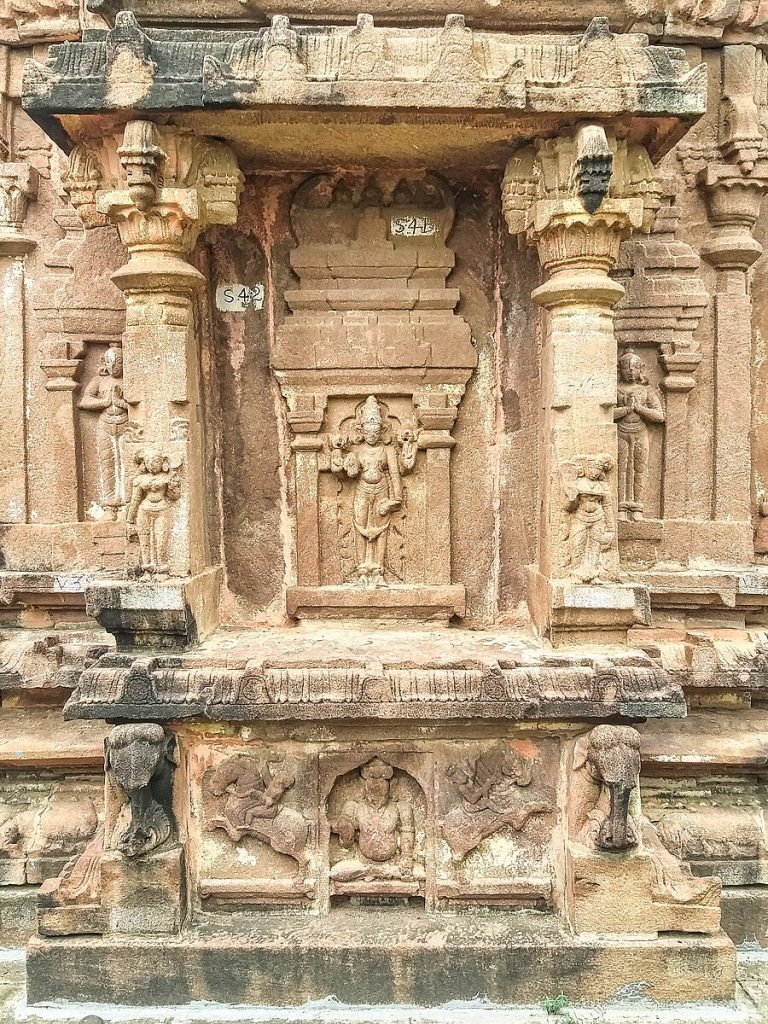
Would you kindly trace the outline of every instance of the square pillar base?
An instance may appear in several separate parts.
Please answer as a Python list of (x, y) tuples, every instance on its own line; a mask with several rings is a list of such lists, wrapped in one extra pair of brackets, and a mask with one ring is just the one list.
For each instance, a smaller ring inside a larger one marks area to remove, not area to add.
[(716, 934), (720, 932), (721, 916), (718, 888), (716, 904), (681, 902), (665, 889), (657, 867), (649, 853), (634, 850), (623, 853), (599, 854), (573, 844), (569, 851), (569, 871), (571, 879), (570, 907), (569, 918), (576, 934), (619, 936), (624, 935), (654, 938), (666, 933), (682, 934), (687, 933)]
[(179, 649), (193, 645), (214, 631), (219, 622), (220, 569), (213, 566), (191, 577), (155, 582), (122, 580), (111, 582), (101, 582), (86, 589), (86, 606), (88, 613), (105, 629), (115, 637), (118, 649), (142, 647)]
[(183, 872), (183, 855), (180, 845), (167, 849), (157, 850), (143, 857), (131, 860), (116, 852), (107, 852), (101, 860), (102, 903), (106, 913), (109, 933), (124, 933), (129, 935), (152, 934), (174, 934), (179, 931), (184, 917)]
[(648, 588), (641, 584), (606, 583), (602, 584), (582, 584), (570, 579), (547, 579), (536, 569), (531, 569), (528, 579), (528, 605), (534, 624), (542, 636), (556, 645), (599, 643), (627, 643), (627, 630), (636, 625), (649, 625), (651, 618)]

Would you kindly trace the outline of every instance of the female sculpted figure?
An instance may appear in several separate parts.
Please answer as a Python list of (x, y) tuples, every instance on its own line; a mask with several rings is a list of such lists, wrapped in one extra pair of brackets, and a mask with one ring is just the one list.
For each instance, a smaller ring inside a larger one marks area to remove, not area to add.
[(633, 351), (626, 351), (618, 361), (619, 380), (616, 406), (614, 412), (618, 435), (618, 459), (619, 519), (640, 521), (643, 517), (645, 491), (648, 475), (649, 439), (648, 423), (662, 423), (665, 418), (661, 397), (656, 389), (649, 386), (644, 374), (643, 362)]
[(98, 412), (97, 429), (97, 445), (99, 469), (99, 495), (101, 504), (113, 521), (117, 519), (118, 512), (126, 503), (126, 492), (124, 450), (124, 437), (128, 422), (128, 406), (123, 396), (122, 375), (122, 350), (110, 346), (103, 355), (101, 368), (88, 384), (78, 404), (81, 410)]
[(179, 475), (171, 466), (168, 457), (156, 452), (136, 456), (138, 471), (133, 479), (131, 498), (127, 516), (127, 534), (129, 539), (138, 534), (141, 558), (142, 578), (155, 580), (167, 578), (169, 571), (168, 545), (170, 505), (179, 499), (181, 491)]
[(385, 426), (380, 405), (374, 396), (369, 396), (359, 411), (356, 432), (357, 440), (350, 443), (343, 437), (333, 437), (331, 444), (330, 469), (334, 474), (357, 480), (353, 504), (353, 526), (355, 533), (355, 560), (360, 584), (368, 589), (384, 585), (384, 566), (388, 530), (393, 512), (401, 507), (403, 498), (401, 474), (410, 470), (415, 463), (416, 448), (413, 436), (408, 432), (403, 435), (402, 450), (398, 453), (395, 443), (385, 438)]
[(566, 534), (569, 546), (571, 574), (584, 583), (599, 582), (609, 568), (605, 555), (611, 548), (615, 539), (610, 487), (605, 477), (613, 467), (613, 460), (607, 454), (580, 459), (576, 464), (568, 463), (563, 470), (563, 481), (566, 498), (565, 507), (569, 513)]

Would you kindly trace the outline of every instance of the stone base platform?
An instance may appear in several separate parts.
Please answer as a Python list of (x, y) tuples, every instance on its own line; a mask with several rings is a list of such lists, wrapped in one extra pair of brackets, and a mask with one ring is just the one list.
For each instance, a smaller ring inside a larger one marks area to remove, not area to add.
[(725, 936), (664, 936), (654, 940), (573, 937), (562, 931), (555, 919), (532, 911), (509, 916), (434, 918), (417, 911), (384, 909), (377, 912), (344, 910), (323, 919), (277, 915), (246, 924), (234, 914), (226, 923), (206, 924), (177, 938), (136, 936), (107, 939), (93, 936), (50, 940), (33, 939), (27, 950), (28, 1003), (96, 1001), (157, 1006), (204, 1001), (294, 1006), (332, 996), (347, 1004), (395, 1004), (434, 1006), (452, 1000), (479, 998), (498, 1004), (535, 1003), (562, 992), (574, 1004), (612, 999), (620, 986), (635, 986), (658, 1002), (727, 1001), (733, 998), (736, 966), (734, 947)]

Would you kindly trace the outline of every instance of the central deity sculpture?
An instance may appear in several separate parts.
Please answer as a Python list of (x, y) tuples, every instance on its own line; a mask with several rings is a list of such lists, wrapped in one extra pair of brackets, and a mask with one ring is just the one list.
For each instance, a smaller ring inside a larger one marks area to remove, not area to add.
[(362, 880), (412, 880), (425, 878), (423, 866), (415, 862), (415, 821), (413, 807), (409, 801), (396, 799), (392, 792), (394, 769), (379, 758), (375, 757), (360, 768), (359, 773), (363, 783), (360, 798), (347, 800), (338, 816), (330, 822), (331, 831), (338, 836), (340, 845), (351, 852), (350, 856), (338, 861), (331, 868), (330, 875), (335, 881), (346, 882)]
[(81, 410), (98, 413), (97, 434), (99, 497), (101, 505), (111, 520), (116, 520), (120, 509), (127, 504), (124, 453), (124, 440), (128, 422), (128, 405), (123, 396), (123, 360), (121, 348), (110, 346), (102, 356), (102, 364), (96, 376), (88, 383), (78, 405)]
[(644, 363), (633, 351), (627, 351), (618, 359), (618, 373), (619, 377), (617, 403), (614, 413), (618, 436), (618, 453), (619, 519), (638, 521), (643, 519), (645, 493), (648, 476), (649, 442), (649, 423), (664, 423), (665, 416), (661, 398), (657, 390), (649, 385), (644, 373)]
[(367, 589), (385, 585), (384, 577), (387, 537), (393, 513), (401, 508), (403, 501), (402, 476), (414, 468), (416, 457), (416, 443), (412, 431), (404, 431), (398, 442), (392, 439), (390, 426), (386, 421), (382, 407), (374, 396), (369, 396), (358, 410), (353, 440), (338, 435), (331, 439), (330, 469), (335, 475), (356, 480), (352, 516), (355, 539), (355, 561), (359, 585)]

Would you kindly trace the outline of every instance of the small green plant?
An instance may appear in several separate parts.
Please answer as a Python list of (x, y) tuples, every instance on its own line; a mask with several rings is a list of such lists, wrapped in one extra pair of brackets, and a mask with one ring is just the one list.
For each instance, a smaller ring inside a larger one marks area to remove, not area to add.
[(555, 996), (542, 999), (541, 1006), (546, 1013), (554, 1015), (561, 1015), (569, 1002), (568, 997), (562, 992)]

